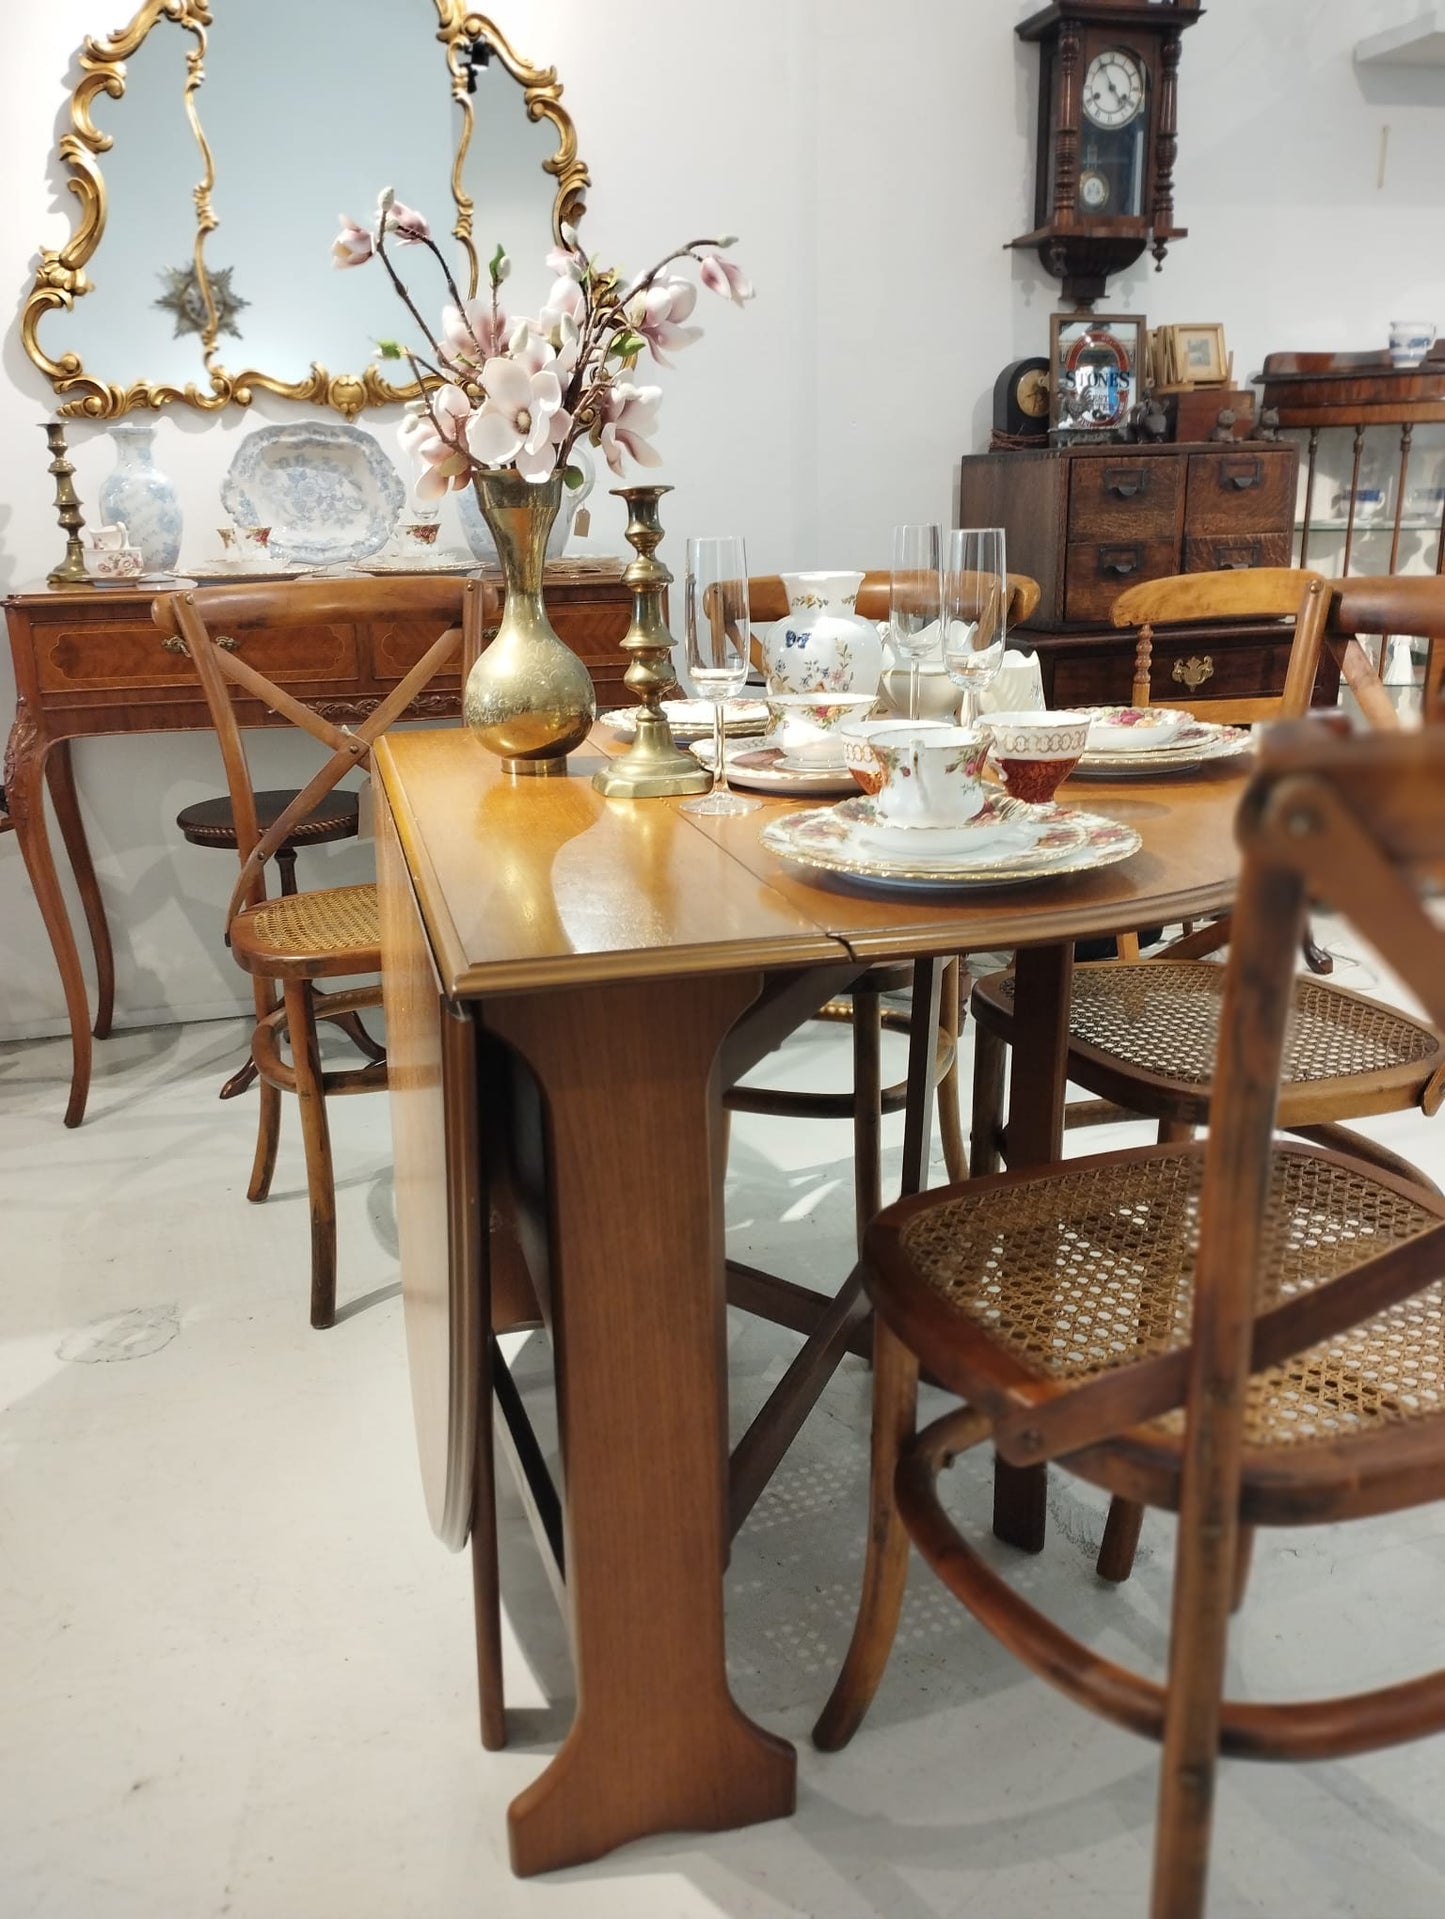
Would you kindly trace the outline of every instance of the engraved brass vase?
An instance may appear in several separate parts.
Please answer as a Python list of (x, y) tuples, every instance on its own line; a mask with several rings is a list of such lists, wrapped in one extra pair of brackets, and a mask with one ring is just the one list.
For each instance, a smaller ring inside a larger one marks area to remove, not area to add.
[(507, 771), (522, 775), (565, 774), (566, 755), (584, 742), (597, 713), (594, 689), (588, 670), (552, 631), (542, 593), (546, 542), (560, 505), (563, 481), (560, 471), (541, 484), (530, 483), (509, 469), (476, 474), (474, 481), (478, 502), (495, 540), (505, 595), (499, 630), (473, 666), (466, 682), (463, 711), (466, 724), (487, 749), (500, 757)]

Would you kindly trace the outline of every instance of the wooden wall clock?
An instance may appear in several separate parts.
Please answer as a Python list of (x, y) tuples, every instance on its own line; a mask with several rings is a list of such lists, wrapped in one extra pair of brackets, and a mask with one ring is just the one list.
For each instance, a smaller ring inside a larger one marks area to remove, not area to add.
[(1199, 0), (1057, 0), (1017, 26), (1019, 38), (1040, 44), (1035, 228), (1009, 244), (1036, 250), (1047, 271), (1062, 279), (1065, 298), (1084, 305), (1104, 295), (1108, 276), (1132, 265), (1149, 246), (1161, 267), (1170, 241), (1184, 237), (1187, 230), (1174, 225), (1173, 175), (1177, 146), (1177, 77), (1182, 31), (1200, 18)]

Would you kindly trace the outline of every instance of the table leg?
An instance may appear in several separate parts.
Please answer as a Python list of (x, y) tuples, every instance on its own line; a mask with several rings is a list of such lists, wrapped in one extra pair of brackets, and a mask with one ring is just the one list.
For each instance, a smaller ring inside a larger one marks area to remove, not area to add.
[(73, 1064), (70, 1094), (64, 1121), (67, 1127), (77, 1127), (83, 1119), (90, 1080), (92, 1052), (88, 998), (79, 954), (67, 914), (52, 851), (44, 809), (45, 762), (51, 744), (31, 717), (23, 697), (18, 703), (5, 754), (3, 785), (26, 868), (52, 947), (61, 978), (71, 1030)]
[[(1014, 1037), (1007, 1130), (1009, 1171), (1046, 1166), (1062, 1157), (1068, 1027), (1073, 956), (1071, 945), (1020, 950), (1016, 957)], [(1046, 1525), (1047, 1467), (1041, 1466), (1014, 1467), (996, 1456), (993, 1527), (996, 1536), (1019, 1549), (1035, 1553), (1044, 1549)]]
[(45, 768), (58, 824), (80, 895), (94, 953), (98, 991), (97, 1010), (92, 1030), (96, 1039), (110, 1036), (114, 1006), (114, 959), (106, 915), (80, 813), (69, 739), (56, 742), (46, 757)]
[(797, 1760), (790, 1744), (751, 1723), (730, 1696), (725, 1673), (722, 1581), (727, 1542), (724, 1284), (721, 1197), (714, 1175), (721, 1113), (717, 1050), (762, 983), (752, 974), (609, 986), (487, 1002), (483, 1019), (536, 1073), (544, 1099), (551, 1198), (549, 1265), (566, 1517), (566, 1560), (577, 1674), (577, 1715), (559, 1754), (509, 1810), (512, 1867), (522, 1875), (585, 1862), (632, 1838), (672, 1829), (726, 1829), (793, 1811)]

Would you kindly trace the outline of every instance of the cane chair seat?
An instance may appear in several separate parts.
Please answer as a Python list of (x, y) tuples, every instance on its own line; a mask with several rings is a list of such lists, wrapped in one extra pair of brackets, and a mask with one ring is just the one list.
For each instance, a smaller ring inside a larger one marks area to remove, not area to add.
[(239, 913), (231, 925), (231, 950), (244, 970), (314, 978), (379, 971), (381, 963), (377, 888), (372, 882), (352, 886), (312, 890), (271, 899)]
[[(876, 1259), (869, 1291), (895, 1325), (927, 1326), (929, 1365), (944, 1384), (997, 1419), (1030, 1400), (1040, 1381), (1063, 1389), (1189, 1344), (1205, 1148), (1191, 1145), (1104, 1155), (1047, 1175), (999, 1175), (939, 1195), (899, 1224), (894, 1255)], [(1307, 1470), (1312, 1456), (1363, 1455), (1363, 1443), (1406, 1425), (1445, 1424), (1445, 1279), (1252, 1377), (1246, 1391), (1242, 1495), (1248, 1519), (1280, 1522), (1269, 1497), (1278, 1451), (1289, 1448), (1292, 1467)], [(1262, 1246), (1260, 1311), (1301, 1296), (1440, 1224), (1445, 1203), (1338, 1155), (1283, 1143), (1273, 1155)], [(1185, 1420), (1177, 1410), (1143, 1424), (1133, 1435), (1131, 1470), (1151, 1473), (1151, 1502), (1175, 1508)], [(1399, 1460), (1377, 1474), (1358, 1456), (1354, 1497), (1380, 1511)]]
[[(1226, 968), (1218, 962), (1155, 960), (1082, 964), (1074, 970), (1070, 1022), (1070, 1078), (1109, 1097), (1135, 1097), (1143, 1075), (1152, 1093), (1171, 1095), (1182, 1110), (1173, 1116), (1204, 1123), (1217, 1054), (1219, 1022)], [(1445, 1044), (1431, 1028), (1395, 1008), (1303, 975), (1295, 980), (1283, 1062), (1283, 1087), (1308, 1087), (1313, 1105), (1335, 1093), (1346, 1094), (1351, 1117), (1370, 1112), (1372, 1092), (1383, 1110), (1417, 1104), (1445, 1060)], [(974, 1016), (1008, 1039), (1014, 1012), (1014, 975), (1000, 972), (976, 983), (973, 996)], [(1290, 1124), (1291, 1099), (1282, 1095), (1281, 1122)]]

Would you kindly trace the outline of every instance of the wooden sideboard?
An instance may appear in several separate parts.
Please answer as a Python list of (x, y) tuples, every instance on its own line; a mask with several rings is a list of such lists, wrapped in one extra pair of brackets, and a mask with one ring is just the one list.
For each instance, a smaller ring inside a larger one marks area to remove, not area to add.
[[(114, 965), (108, 925), (81, 819), (69, 748), (76, 737), (208, 730), (209, 716), (191, 662), (166, 650), (150, 616), (155, 586), (85, 587), (56, 591), (41, 585), (10, 594), (5, 608), (17, 683), (17, 707), (4, 758), (5, 799), (61, 975), (72, 1033), (73, 1071), (65, 1124), (76, 1127), (84, 1116), (91, 1066), (90, 1038), (109, 1034), (114, 1007)], [(435, 632), (380, 621), (368, 627), (334, 626), (292, 630), (247, 645), (255, 666), (330, 720), (341, 723), (366, 716), (392, 690), (435, 638)], [(555, 631), (588, 665), (602, 707), (630, 702), (623, 676), (630, 661), (619, 645), (631, 622), (632, 596), (622, 579), (622, 565), (581, 567), (565, 560), (547, 572), (546, 600)], [(98, 1004), (92, 1023), (81, 960), (61, 890), (42, 800), (46, 784), (81, 899), (95, 958)], [(460, 712), (460, 684), (456, 674), (441, 678), (408, 710), (413, 718), (455, 717)], [(285, 724), (258, 704), (242, 713), (244, 725)]]
[[(1183, 573), (1291, 564), (1298, 455), (1292, 444), (1254, 441), (1233, 443), (1075, 446), (971, 455), (962, 460), (959, 524), (1005, 527), (1009, 569), (1032, 576), (1042, 589), (1038, 606), (1023, 626), (1039, 652), (1047, 700), (1058, 706), (1126, 701), (1130, 694), (1135, 639), (1111, 626), (1110, 612), (1119, 592), (1140, 581)], [(1173, 683), (1192, 699), (1239, 699), (1283, 690), (1291, 632), (1274, 621), (1244, 622), (1155, 632), (1155, 685), (1162, 700)], [(1333, 661), (1322, 672), (1315, 698), (1332, 704), (1338, 690)]]

